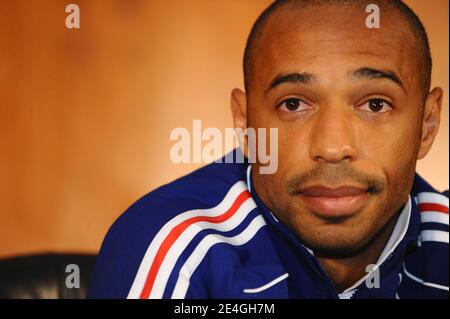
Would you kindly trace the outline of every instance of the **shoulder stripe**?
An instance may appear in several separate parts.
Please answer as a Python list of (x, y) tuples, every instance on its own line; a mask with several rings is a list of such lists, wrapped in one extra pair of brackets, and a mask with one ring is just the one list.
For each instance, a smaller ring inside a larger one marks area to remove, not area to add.
[(177, 215), (163, 226), (156, 235), (150, 244), (142, 260), (131, 288), (128, 295), (128, 298), (139, 298), (146, 282), (151, 266), (155, 260), (155, 258), (163, 243), (171, 232), (175, 227), (190, 219), (201, 216), (210, 217), (217, 217), (224, 214), (224, 212), (229, 211), (239, 196), (246, 192), (247, 188), (243, 181), (239, 181), (233, 185), (223, 199), (217, 206), (207, 209), (194, 209)]
[(449, 208), (446, 206), (440, 204), (432, 203), (422, 203), (420, 204), (419, 205), (419, 209), (421, 212), (424, 211), (433, 211), (438, 212), (449, 215)]
[(429, 211), (422, 211), (420, 215), (422, 224), (423, 223), (440, 223), (444, 224), (449, 225), (449, 215), (447, 214), (443, 214), (439, 212)]
[(247, 195), (249, 193), (243, 193), (243, 201), (242, 205), (240, 196), (236, 201), (236, 206), (240, 206), (236, 211), (234, 208), (221, 216), (213, 218), (203, 218), (199, 221), (192, 223), (188, 221), (190, 225), (186, 227), (182, 233), (174, 242), (172, 246), (167, 252), (160, 266), (160, 270), (156, 275), (151, 293), (147, 296), (144, 295), (140, 298), (162, 298), (168, 281), (177, 261), (188, 245), (197, 234), (203, 230), (208, 229), (218, 230), (222, 232), (226, 232), (231, 230), (240, 225), (248, 215), (256, 206), (253, 200)]
[(419, 204), (424, 203), (432, 203), (441, 205), (447, 207), (447, 211), (448, 213), (449, 202), (449, 198), (439, 193), (433, 192), (422, 192), (417, 194)]
[(426, 242), (431, 241), (436, 242), (449, 243), (449, 232), (440, 230), (422, 230), (420, 238), (421, 242)]
[(225, 243), (237, 246), (243, 245), (252, 239), (256, 234), (266, 223), (262, 215), (257, 215), (252, 221), (246, 228), (246, 229), (239, 234), (233, 237), (227, 237), (215, 234), (211, 234), (205, 237), (196, 248), (184, 264), (181, 269), (173, 292), (171, 298), (174, 299), (180, 299), (185, 297), (189, 287), (190, 279), (192, 275), (206, 255), (209, 249), (213, 246), (219, 243)]
[[(187, 228), (195, 223), (200, 222), (220, 223), (225, 221), (234, 215), (243, 202), (251, 196), (247, 191), (243, 191), (236, 199), (232, 206), (227, 211), (221, 215), (212, 217), (210, 216), (199, 216), (193, 217), (181, 223), (173, 228), (161, 245), (153, 261), (149, 271), (147, 277), (144, 287), (140, 295), (140, 299), (155, 298), (161, 298), (163, 294), (161, 284), (156, 286), (156, 290), (152, 290), (154, 284), (162, 263), (167, 260), (166, 256), (174, 244), (180, 237)], [(187, 244), (186, 240), (181, 242)], [(155, 293), (159, 290), (159, 294)], [(163, 268), (162, 271), (167, 270)]]
[[(449, 198), (439, 193), (429, 192), (422, 192), (417, 195), (417, 200), (416, 202), (418, 205), (420, 213), (420, 219), (422, 224), (429, 223), (438, 223), (446, 225), (449, 225)], [(439, 232), (433, 232), (433, 230), (423, 230), (421, 234), (422, 241), (429, 241), (448, 242), (448, 231), (446, 235)]]

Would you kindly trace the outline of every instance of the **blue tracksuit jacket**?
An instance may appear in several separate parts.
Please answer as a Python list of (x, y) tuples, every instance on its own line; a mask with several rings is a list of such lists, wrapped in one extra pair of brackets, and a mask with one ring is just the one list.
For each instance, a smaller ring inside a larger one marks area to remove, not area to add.
[(376, 267), (353, 286), (339, 294), (311, 251), (300, 243), (297, 237), (272, 215), (252, 189), (248, 163), (221, 164), (213, 163), (156, 190), (144, 196), (130, 207), (112, 226), (103, 242), (92, 278), (88, 294), (90, 298), (441, 298), (448, 298), (449, 266), (449, 241), (448, 192), (439, 193), (417, 174), (410, 195), (395, 229), (396, 238), (391, 238)]

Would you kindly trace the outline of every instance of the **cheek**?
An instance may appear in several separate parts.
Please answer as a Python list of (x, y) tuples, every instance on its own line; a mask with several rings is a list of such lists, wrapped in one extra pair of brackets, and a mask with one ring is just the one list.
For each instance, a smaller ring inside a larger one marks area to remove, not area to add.
[(295, 162), (298, 164), (307, 164), (309, 156), (309, 134), (305, 127), (301, 127), (300, 129), (296, 128), (279, 128), (279, 136), (280, 154), (282, 154), (282, 159), (291, 162)]
[(282, 185), (289, 179), (301, 172), (305, 172), (311, 169), (314, 164), (310, 158), (309, 153), (309, 136), (308, 132), (304, 127), (300, 126), (296, 128), (294, 127), (287, 127), (283, 126), (278, 128), (279, 142), (279, 162), (278, 171), (279, 173), (277, 177)]
[(392, 191), (404, 189), (408, 185), (414, 174), (417, 154), (417, 128), (410, 124), (398, 122), (382, 126), (366, 126), (360, 129), (361, 134), (358, 134), (359, 161), (366, 166), (371, 166), (385, 176), (388, 182), (388, 186)]
[[(278, 168), (273, 178), (280, 181), (287, 172), (288, 176), (290, 171), (297, 172), (300, 170), (308, 156), (308, 146), (307, 142), (308, 138), (306, 133), (309, 128), (305, 127), (304, 123), (287, 123), (280, 120), (276, 110), (270, 108), (270, 106), (261, 104), (257, 112), (255, 112), (256, 107), (252, 106), (252, 111), (249, 117), (249, 126), (256, 129), (261, 128), (265, 128), (270, 135), (270, 128), (276, 128), (278, 137), (277, 139), (278, 149)], [(266, 139), (266, 149), (270, 149), (269, 139)]]
[(370, 153), (381, 161), (385, 161), (389, 164), (395, 166), (409, 162), (414, 159), (414, 153), (417, 149), (417, 127), (410, 122), (403, 120), (389, 123), (384, 125), (367, 125), (361, 129), (360, 142), (363, 147), (365, 153)]

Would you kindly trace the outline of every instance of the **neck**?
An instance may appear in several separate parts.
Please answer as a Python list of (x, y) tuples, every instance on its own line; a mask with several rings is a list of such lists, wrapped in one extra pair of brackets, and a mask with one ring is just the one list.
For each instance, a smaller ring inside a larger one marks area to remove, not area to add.
[(376, 264), (392, 233), (398, 217), (397, 213), (380, 232), (376, 238), (359, 252), (355, 255), (350, 257), (340, 258), (335, 256), (331, 257), (319, 254), (315, 254), (317, 259), (334, 284), (338, 292), (341, 292), (350, 287), (365, 275), (367, 274), (366, 267), (371, 264)]

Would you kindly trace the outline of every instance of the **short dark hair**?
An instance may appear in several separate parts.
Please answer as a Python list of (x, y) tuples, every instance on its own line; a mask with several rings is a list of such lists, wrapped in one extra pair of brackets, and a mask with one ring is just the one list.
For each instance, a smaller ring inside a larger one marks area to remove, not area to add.
[[(262, 35), (264, 27), (268, 18), (280, 8), (286, 5), (292, 5), (296, 7), (301, 7), (314, 5), (353, 6), (358, 6), (367, 5), (374, 2), (374, 0), (276, 0), (268, 7), (263, 11), (254, 24), (248, 37), (245, 49), (243, 61), (244, 80), (246, 93), (250, 91), (251, 84), (254, 67), (253, 57), (253, 53)], [(425, 28), (417, 15), (401, 0), (378, 0), (380, 2), (399, 11), (409, 24), (411, 30), (416, 39), (421, 50), (422, 66), (421, 80), (425, 97), (430, 90), (431, 80), (432, 60), (428, 38)]]

